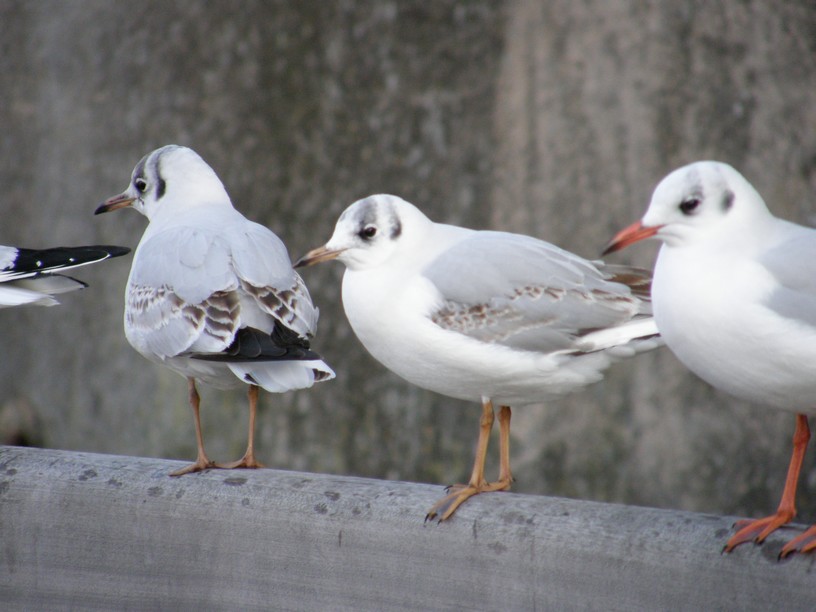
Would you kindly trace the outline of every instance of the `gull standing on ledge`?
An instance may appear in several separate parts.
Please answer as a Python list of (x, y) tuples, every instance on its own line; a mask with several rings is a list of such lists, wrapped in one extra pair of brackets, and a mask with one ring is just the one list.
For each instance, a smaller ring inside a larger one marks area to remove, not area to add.
[[(739, 398), (765, 406), (797, 413), (792, 455), (782, 498), (776, 514), (761, 519), (740, 521), (738, 530), (723, 548), (727, 552), (748, 541), (763, 542), (768, 535), (794, 518), (797, 482), (810, 435), (806, 413), (816, 415), (816, 272), (816, 231), (772, 216), (758, 192), (740, 173), (725, 163), (702, 161), (675, 170), (659, 183), (643, 218), (615, 235), (604, 253), (612, 252), (651, 236), (663, 241), (655, 267), (653, 290), (655, 320), (666, 343), (683, 364), (708, 383)], [(816, 525), (786, 544), (780, 555), (816, 550)]]
[(60, 274), (68, 270), (130, 253), (130, 248), (102, 245), (73, 247), (58, 247), (39, 250), (4, 246), (0, 246), (0, 308), (30, 304), (44, 306), (52, 306), (58, 303), (53, 295), (80, 289), (87, 287), (85, 282)]
[[(254, 455), (254, 429), (259, 386), (272, 393), (311, 387), (314, 382), (332, 379), (335, 373), (309, 346), (319, 315), (300, 276), (293, 269), (285, 245), (269, 229), (250, 221), (234, 209), (222, 182), (202, 158), (189, 148), (169, 144), (145, 156), (134, 168), (129, 189), (98, 206), (95, 215), (131, 206), (147, 217), (150, 222), (136, 250), (126, 290), (124, 322), (126, 338), (138, 352), (188, 378), (189, 403), (193, 409), (198, 452), (196, 462), (171, 474), (177, 476), (210, 468), (261, 468)], [(214, 464), (205, 454), (200, 423), (196, 379), (221, 389), (249, 384), (249, 427), (247, 451), (241, 460), (227, 465)]]
[[(294, 265), (305, 266), (336, 258), (346, 266), (342, 287), (343, 306), (354, 332), (373, 357), (408, 382), (450, 397), (482, 402), (482, 414), (476, 456), (469, 484), (452, 486), (449, 493), (430, 509), (425, 519), (447, 520), (466, 499), (478, 493), (510, 489), (512, 479), (509, 454), (510, 406), (541, 402), (576, 390), (602, 379), (602, 371), (614, 360), (660, 345), (650, 312), (648, 272), (586, 260), (543, 241), (523, 235), (491, 231), (479, 231), (431, 222), (418, 208), (394, 195), (374, 195), (352, 204), (338, 219), (333, 236), (324, 246), (311, 251)], [(500, 406), (500, 470), (498, 482), (488, 483), (484, 476), (485, 453), (494, 418), (493, 402)]]

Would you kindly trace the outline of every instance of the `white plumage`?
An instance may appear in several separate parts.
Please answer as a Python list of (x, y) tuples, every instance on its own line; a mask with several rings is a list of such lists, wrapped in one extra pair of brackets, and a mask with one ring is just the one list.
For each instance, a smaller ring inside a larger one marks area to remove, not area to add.
[[(655, 268), (653, 288), (655, 320), (667, 345), (687, 367), (712, 385), (742, 399), (769, 407), (798, 413), (793, 453), (786, 487), (777, 514), (745, 524), (727, 543), (726, 551), (750, 540), (760, 542), (795, 515), (794, 497), (801, 461), (809, 436), (806, 414), (816, 414), (816, 272), (816, 231), (772, 216), (761, 196), (741, 174), (727, 164), (705, 160), (677, 169), (661, 181), (642, 220), (621, 231), (606, 248), (608, 253), (650, 236), (663, 241)], [(784, 547), (783, 554), (816, 549), (816, 527)]]
[[(293, 269), (285, 246), (269, 229), (250, 221), (235, 210), (220, 180), (209, 166), (191, 149), (170, 144), (145, 156), (135, 168), (127, 191), (106, 201), (97, 210), (97, 214), (130, 205), (149, 218), (149, 224), (137, 248), (126, 289), (125, 332), (129, 343), (146, 358), (161, 363), (188, 378), (198, 431), (198, 415), (195, 379), (223, 389), (250, 383), (250, 441), (246, 457), (233, 467), (252, 467), (257, 463), (251, 456), (255, 385), (275, 393), (310, 387), (314, 382), (334, 378), (334, 371), (308, 346), (317, 326), (318, 313), (300, 276)], [(181, 473), (216, 466), (206, 458), (199, 443), (199, 460)]]
[[(453, 397), (482, 402), (485, 421), (493, 422), (492, 402), (502, 405), (503, 448), (509, 435), (510, 405), (523, 405), (558, 397), (601, 379), (603, 370), (614, 360), (660, 346), (648, 299), (649, 274), (642, 271), (591, 262), (536, 238), (503, 232), (481, 231), (435, 223), (406, 201), (392, 195), (375, 195), (354, 203), (340, 217), (329, 243), (305, 255), (295, 267), (335, 258), (347, 265), (342, 288), (343, 306), (355, 334), (374, 357), (398, 375), (419, 386)], [(499, 484), (489, 485), (483, 479), (484, 456), (478, 450), (472, 481), (432, 508), (429, 517), (447, 518), (466, 497), (492, 487), (509, 489), (511, 472), (504, 451)]]

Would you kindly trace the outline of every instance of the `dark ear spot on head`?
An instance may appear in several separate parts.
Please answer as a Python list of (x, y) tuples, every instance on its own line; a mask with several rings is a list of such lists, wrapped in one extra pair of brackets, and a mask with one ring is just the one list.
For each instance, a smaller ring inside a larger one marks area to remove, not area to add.
[(151, 174), (155, 175), (156, 179), (156, 199), (160, 199), (166, 192), (166, 183), (162, 176), (161, 167), (161, 161), (163, 152), (167, 150), (168, 146), (162, 149), (161, 148), (161, 153), (153, 155), (151, 167)]
[(394, 239), (398, 238), (401, 234), (402, 228), (401, 223), (399, 219), (395, 219), (391, 229), (390, 238)]
[(723, 195), (723, 198), (721, 204), (723, 211), (726, 212), (730, 210), (733, 204), (735, 196), (732, 190), (726, 189)]

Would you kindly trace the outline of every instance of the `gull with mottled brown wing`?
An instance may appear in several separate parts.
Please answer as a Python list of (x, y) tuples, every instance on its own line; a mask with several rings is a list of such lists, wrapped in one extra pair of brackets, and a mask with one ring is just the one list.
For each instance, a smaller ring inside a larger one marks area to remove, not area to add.
[[(267, 228), (248, 220), (235, 209), (219, 178), (201, 157), (189, 148), (169, 144), (145, 156), (134, 168), (129, 189), (98, 206), (97, 214), (132, 206), (150, 220), (136, 251), (126, 289), (124, 324), (127, 339), (139, 353), (187, 377), (189, 401), (194, 413), (198, 453), (196, 462), (171, 474), (176, 476), (209, 468), (259, 468), (254, 452), (254, 429), (259, 388), (275, 393), (311, 387), (315, 382), (332, 379), (335, 373), (310, 346), (319, 315), (302, 280), (294, 270), (283, 242)], [(222, 389), (249, 384), (249, 431), (246, 454), (230, 465), (215, 464), (205, 454), (200, 424), (197, 380)]]
[[(374, 195), (356, 202), (341, 214), (329, 243), (307, 254), (294, 265), (304, 266), (337, 258), (346, 265), (342, 288), (343, 305), (350, 324), (363, 345), (382, 364), (411, 383), (450, 397), (482, 402), (482, 413), (476, 457), (468, 484), (451, 486), (450, 492), (430, 509), (426, 518), (448, 519), (465, 500), (478, 493), (510, 489), (512, 479), (509, 450), (511, 406), (540, 402), (570, 393), (602, 379), (602, 372), (614, 361), (661, 345), (650, 312), (648, 271), (592, 262), (540, 240), (518, 234), (474, 230), (431, 222), (418, 208), (394, 195)], [(493, 403), (499, 404), (500, 467), (498, 480), (489, 484), (484, 477), (485, 453), (494, 418)]]

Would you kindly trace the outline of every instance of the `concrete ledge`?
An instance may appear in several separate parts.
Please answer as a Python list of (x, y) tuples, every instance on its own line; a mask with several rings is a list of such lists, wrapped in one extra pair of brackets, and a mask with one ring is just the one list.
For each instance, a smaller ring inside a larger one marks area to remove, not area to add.
[(161, 609), (434, 610), (438, 609), (537, 610), (597, 609), (612, 610), (815, 609), (816, 579), (812, 555), (777, 563), (776, 555), (793, 530), (775, 536), (762, 547), (744, 546), (728, 556), (719, 554), (734, 518), (507, 493), (484, 495), (469, 501), (447, 524), (423, 523), (424, 512), (444, 491), (438, 486), (279, 471), (214, 471), (174, 479), (167, 476), (180, 462), (0, 446), (0, 599), (3, 609)]

